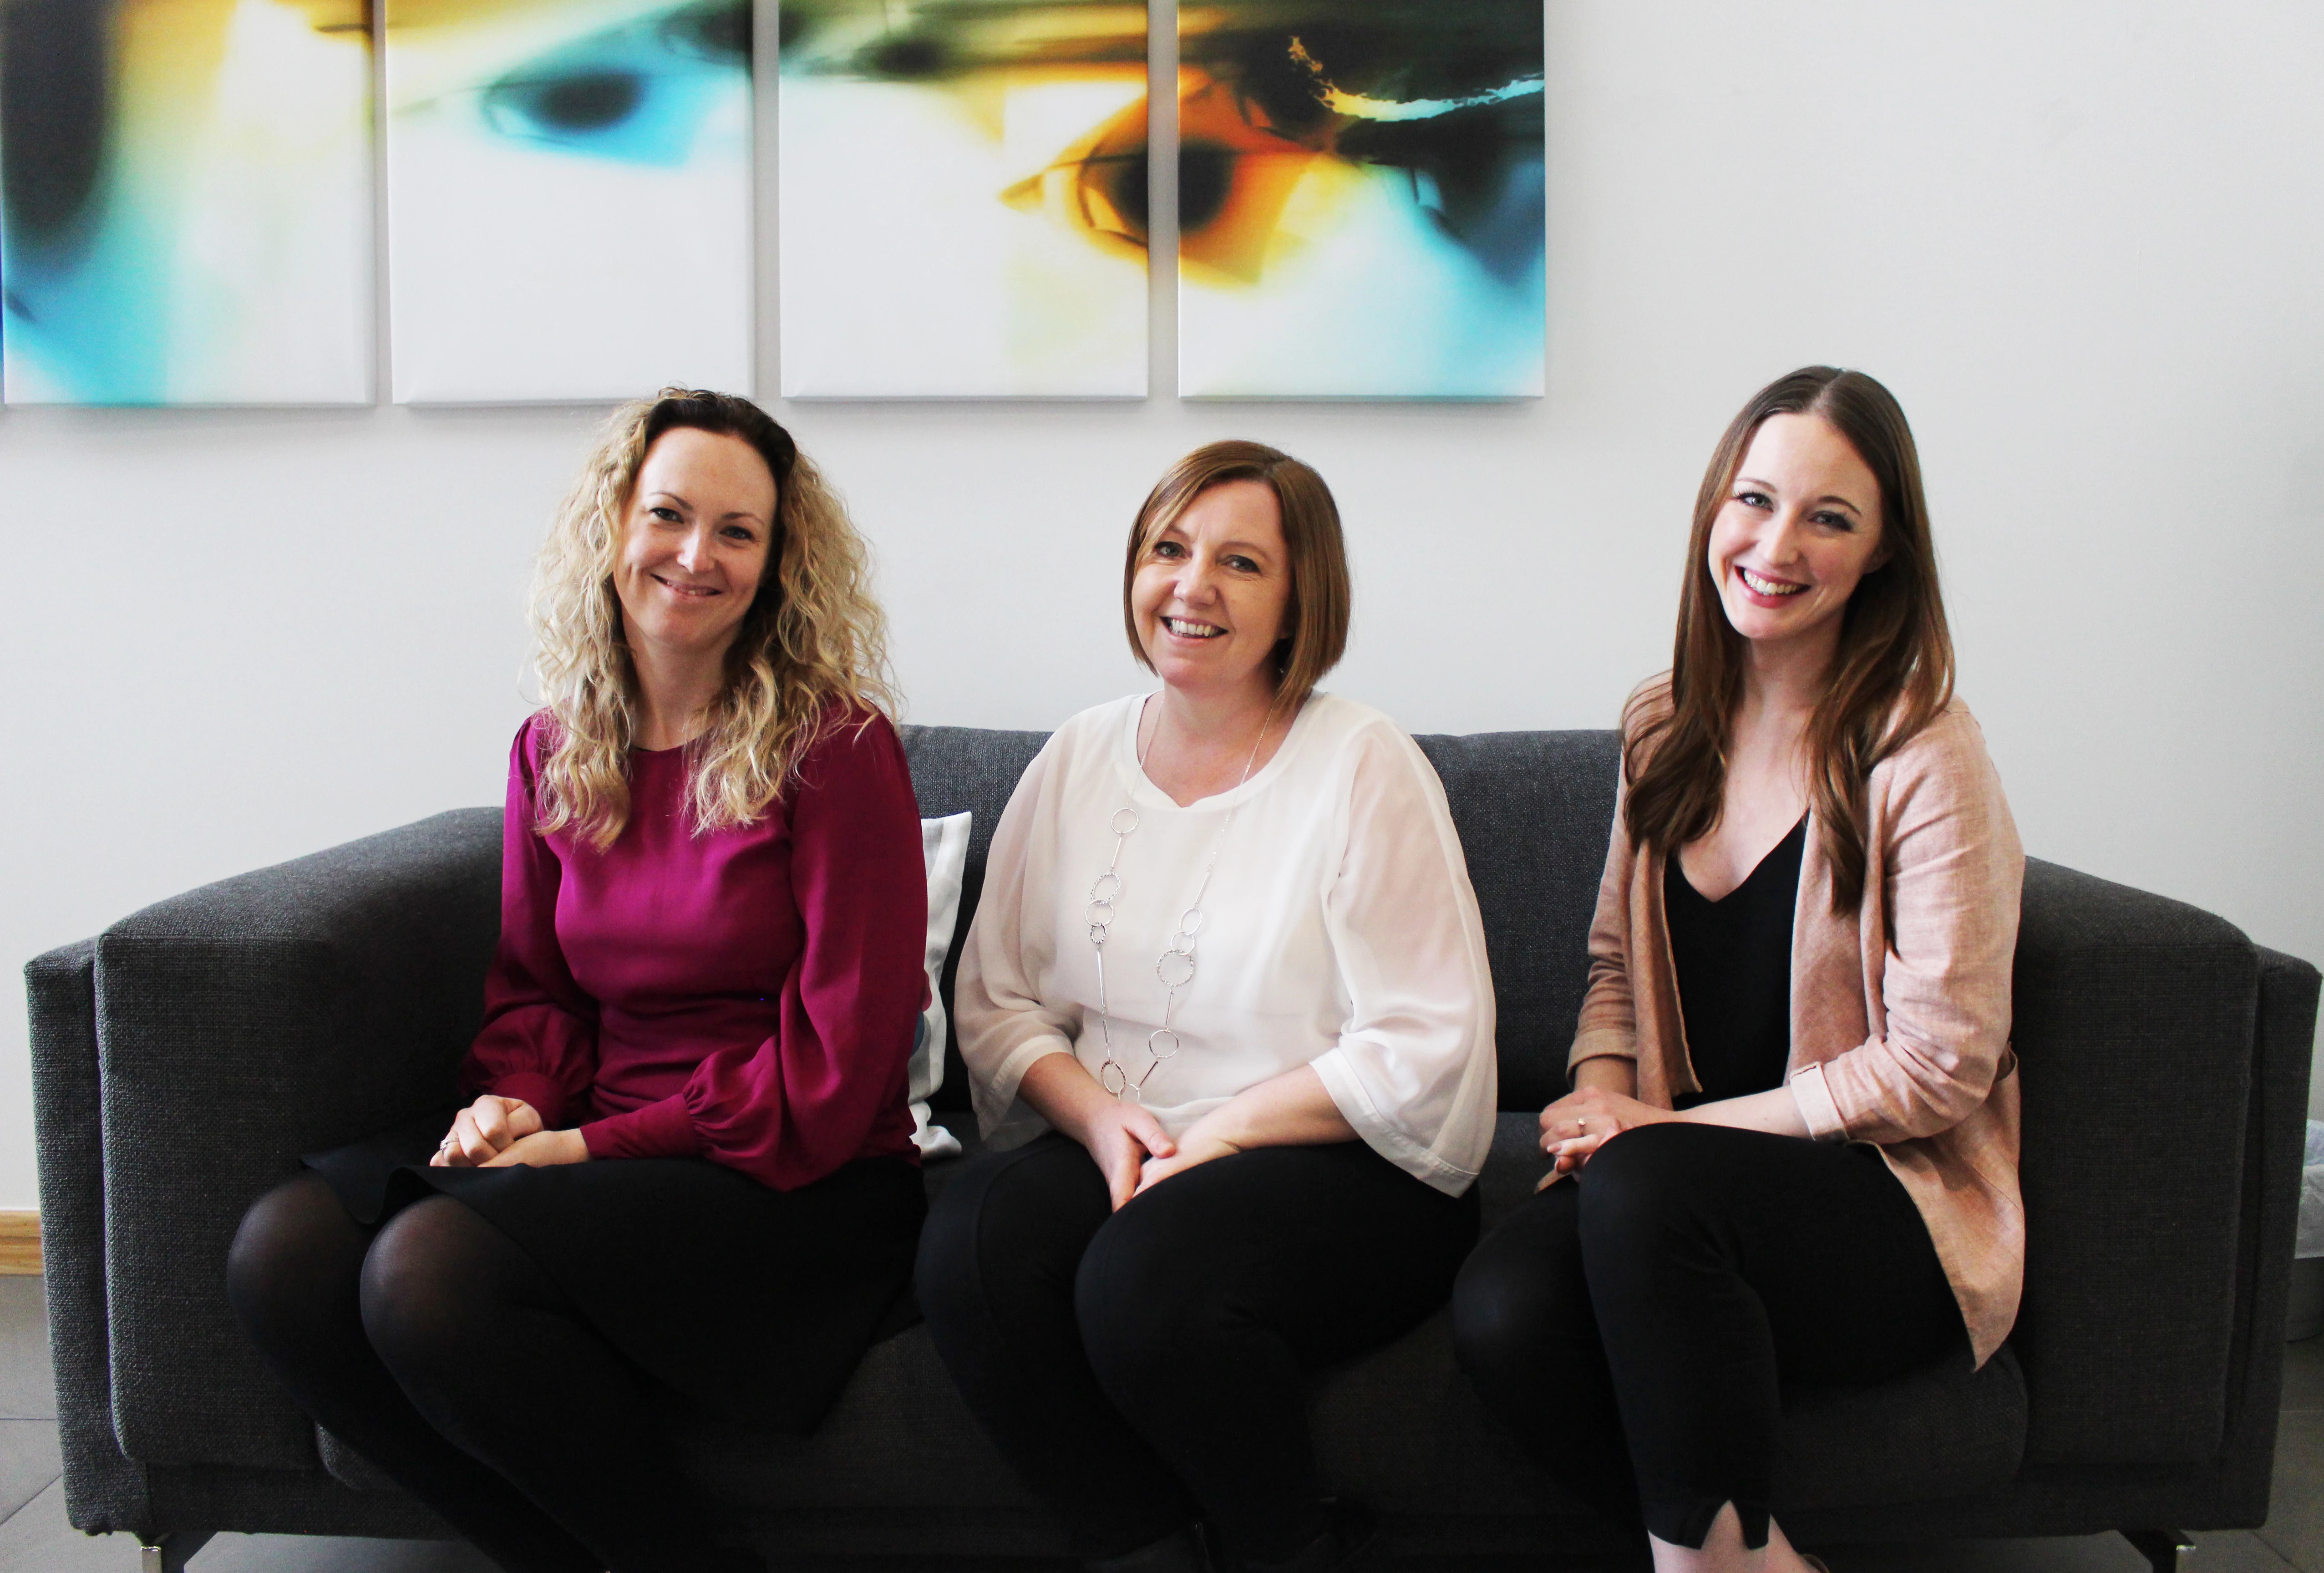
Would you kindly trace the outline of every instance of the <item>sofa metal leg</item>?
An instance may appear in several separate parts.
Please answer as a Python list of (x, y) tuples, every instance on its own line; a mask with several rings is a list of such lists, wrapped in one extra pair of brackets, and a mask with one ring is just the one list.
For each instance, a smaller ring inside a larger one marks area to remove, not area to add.
[(179, 1532), (158, 1536), (152, 1541), (141, 1543), (140, 1573), (184, 1573), (188, 1561), (212, 1539), (213, 1532)]
[(2182, 1532), (2165, 1530), (2126, 1530), (2120, 1532), (2133, 1547), (2146, 1558), (2153, 1573), (2177, 1573), (2179, 1554), (2196, 1550), (2190, 1539)]

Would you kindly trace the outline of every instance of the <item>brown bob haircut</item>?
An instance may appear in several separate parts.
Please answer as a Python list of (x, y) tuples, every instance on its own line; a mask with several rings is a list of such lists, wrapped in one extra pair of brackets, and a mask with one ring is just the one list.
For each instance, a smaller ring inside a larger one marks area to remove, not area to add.
[(1139, 509), (1129, 538), (1121, 591), (1124, 621), (1131, 653), (1139, 665), (1153, 669), (1139, 637), (1132, 600), (1133, 583), (1146, 551), (1204, 492), (1231, 482), (1249, 480), (1268, 486), (1277, 501), (1288, 559), (1290, 593), (1286, 613), (1288, 629), (1275, 651), (1277, 690), (1273, 709), (1278, 713), (1297, 707), (1344, 654), (1351, 612), (1351, 586), (1340, 518), (1333, 494), (1316, 470), (1274, 448), (1249, 441), (1230, 440), (1204, 445), (1172, 465)]
[(1708, 541), (1755, 435), (1777, 414), (1813, 415), (1826, 421), (1848, 442), (1873, 475), (1879, 492), (1879, 555), (1846, 604), (1832, 667), (1806, 731), (1812, 807), (1833, 874), (1835, 911), (1854, 911), (1860, 904), (1866, 870), (1865, 796), (1870, 771), (1942, 713), (1951, 699), (1955, 669), (1915, 445), (1902, 408), (1882, 383), (1859, 372), (1812, 365), (1781, 377), (1757, 393), (1729, 424), (1711, 458), (1696, 501), (1686, 558), (1665, 713), (1649, 719), (1651, 687), (1634, 699), (1625, 725), (1625, 827), (1634, 844), (1666, 855), (1706, 833), (1720, 818), (1734, 717), (1743, 694), (1746, 642), (1729, 622), (1708, 565)]

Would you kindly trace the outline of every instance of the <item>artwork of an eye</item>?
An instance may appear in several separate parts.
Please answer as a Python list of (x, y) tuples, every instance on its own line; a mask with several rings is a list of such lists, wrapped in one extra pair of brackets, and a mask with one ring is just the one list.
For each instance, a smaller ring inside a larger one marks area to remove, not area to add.
[(749, 66), (749, 10), (733, 0), (705, 0), (670, 13), (641, 19), (573, 41), (513, 69), (482, 89), (478, 111), (493, 133), (573, 153), (649, 165), (671, 166), (685, 163), (715, 106), (715, 89), (738, 79)]

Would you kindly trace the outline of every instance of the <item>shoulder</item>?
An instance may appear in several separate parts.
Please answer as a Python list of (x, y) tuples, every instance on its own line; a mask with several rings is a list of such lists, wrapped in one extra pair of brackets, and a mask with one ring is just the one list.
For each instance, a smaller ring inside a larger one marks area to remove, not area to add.
[(909, 774), (899, 737), (890, 719), (881, 711), (867, 706), (835, 704), (827, 708), (812, 741), (798, 762), (798, 774), (801, 786), (815, 789), (844, 788), (872, 779), (901, 778), (908, 783)]
[(1967, 823), (2006, 822), (2009, 812), (2000, 779), (1988, 753), (1981, 729), (1965, 705), (1956, 699), (1873, 768), (1868, 785), (1870, 797), (1884, 806), (1880, 811), (1898, 829), (1958, 820)]
[(1993, 769), (1982, 730), (1964, 703), (1955, 697), (1921, 729), (1894, 749), (1871, 773), (1877, 779), (1884, 776), (1895, 783), (1936, 777), (1989, 775)]
[(544, 707), (528, 716), (516, 730), (510, 750), (511, 776), (525, 779), (533, 777), (558, 745), (561, 731), (551, 711)]

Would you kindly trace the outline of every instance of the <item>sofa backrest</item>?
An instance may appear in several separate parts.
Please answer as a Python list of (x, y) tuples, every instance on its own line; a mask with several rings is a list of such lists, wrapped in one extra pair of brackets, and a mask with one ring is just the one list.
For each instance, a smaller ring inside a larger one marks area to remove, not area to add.
[[(1443, 783), (1480, 904), (1497, 996), (1500, 1108), (1535, 1110), (1564, 1090), (1564, 1064), (1586, 978), (1587, 938), (1611, 823), (1618, 764), (1617, 735), (1609, 730), (1419, 736), (1416, 740)], [(1045, 741), (1047, 733), (909, 725), (902, 730), (921, 813), (930, 818), (968, 811), (973, 815), (966, 873), (952, 953), (943, 980), (948, 1016), (957, 961), (981, 890), (992, 831), (1019, 777)], [(969, 1099), (954, 1032), (944, 1084), (933, 1101), (938, 1108), (964, 1108)]]

